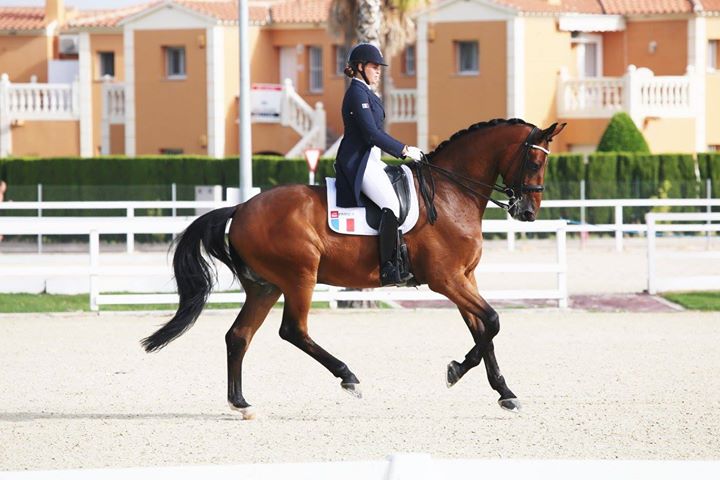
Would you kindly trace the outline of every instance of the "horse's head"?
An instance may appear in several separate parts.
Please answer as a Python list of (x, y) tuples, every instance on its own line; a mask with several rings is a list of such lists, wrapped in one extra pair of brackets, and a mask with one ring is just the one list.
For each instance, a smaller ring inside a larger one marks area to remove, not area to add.
[(524, 221), (534, 221), (540, 208), (544, 186), (544, 176), (549, 152), (549, 145), (553, 138), (565, 128), (566, 123), (555, 123), (543, 131), (533, 126), (525, 139), (521, 141), (519, 150), (509, 155), (503, 176), (507, 185), (512, 192), (511, 206), (509, 210), (510, 215), (517, 220)]

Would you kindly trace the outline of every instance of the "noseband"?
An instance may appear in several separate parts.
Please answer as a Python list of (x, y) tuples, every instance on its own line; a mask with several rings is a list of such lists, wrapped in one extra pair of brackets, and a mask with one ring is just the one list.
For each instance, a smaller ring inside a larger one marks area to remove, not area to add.
[[(436, 213), (432, 204), (434, 197), (434, 182), (431, 174), (432, 195), (429, 194), (421, 167), (425, 166), (441, 173), (454, 183), (473, 194), (489, 201), (501, 208), (508, 211), (517, 204), (524, 193), (540, 193), (544, 191), (544, 185), (524, 184), (525, 173), (530, 156), (530, 150), (539, 150), (549, 155), (550, 151), (542, 146), (532, 143), (531, 139), (540, 129), (534, 126), (522, 145), (522, 163), (518, 179), (513, 186), (495, 184), (489, 185), (461, 175), (432, 164), (428, 161), (424, 154), (422, 162), (413, 162), (417, 167), (419, 184), (422, 195), (428, 208), (430, 223), (434, 223)], [(504, 194), (508, 197), (507, 202), (498, 201), (485, 194), (474, 189), (471, 185), (476, 186), (487, 187)]]

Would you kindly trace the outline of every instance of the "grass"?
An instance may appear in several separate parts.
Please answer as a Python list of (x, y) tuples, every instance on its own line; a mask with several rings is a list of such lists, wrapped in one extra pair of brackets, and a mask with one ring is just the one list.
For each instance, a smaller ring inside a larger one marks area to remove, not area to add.
[(687, 309), (693, 310), (710, 311), (720, 311), (720, 291), (699, 291), (695, 292), (676, 292), (663, 294), (664, 298), (680, 305)]
[[(0, 313), (52, 313), (75, 312), (86, 312), (90, 311), (88, 294), (67, 295), (16, 293), (18, 294), (0, 294)], [(134, 311), (157, 310), (177, 310), (177, 304), (151, 304), (147, 305), (104, 305), (100, 306), (100, 311)], [(239, 310), (240, 305), (232, 303), (210, 303), (206, 305), (206, 309), (226, 309)], [(328, 302), (313, 302), (312, 308), (329, 308)], [(278, 303), (275, 307), (281, 307), (283, 303)]]

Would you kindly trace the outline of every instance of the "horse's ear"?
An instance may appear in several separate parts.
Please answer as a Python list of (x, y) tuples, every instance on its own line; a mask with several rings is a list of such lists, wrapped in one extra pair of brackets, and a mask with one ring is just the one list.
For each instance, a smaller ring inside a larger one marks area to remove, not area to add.
[(549, 142), (564, 129), (567, 123), (563, 123), (559, 124), (556, 122), (546, 129), (542, 131), (542, 138)]

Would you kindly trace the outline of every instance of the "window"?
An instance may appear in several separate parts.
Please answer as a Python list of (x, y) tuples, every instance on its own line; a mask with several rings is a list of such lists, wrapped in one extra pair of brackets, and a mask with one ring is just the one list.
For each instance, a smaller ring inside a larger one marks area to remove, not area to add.
[(335, 46), (335, 66), (336, 64), (335, 73), (336, 75), (340, 76), (344, 75), (344, 69), (347, 63), (347, 55), (348, 53), (346, 47), (342, 46)]
[(457, 60), (457, 70), (459, 74), (479, 74), (479, 56), (478, 41), (460, 41), (456, 42)]
[(315, 93), (319, 93), (323, 91), (323, 79), (322, 56), (322, 47), (312, 46), (309, 49), (309, 91)]
[(186, 64), (185, 47), (165, 47), (166, 75), (167, 79), (182, 79), (186, 78)]
[(99, 77), (102, 78), (106, 76), (113, 77), (115, 76), (115, 61), (114, 52), (98, 52), (98, 57)]
[(707, 69), (714, 71), (718, 69), (718, 45), (720, 42), (717, 40), (708, 40), (707, 56), (708, 54), (707, 63)]
[(416, 63), (415, 46), (411, 45), (405, 49), (404, 62), (404, 70), (406, 75), (410, 76), (414, 76), (416, 72)]

